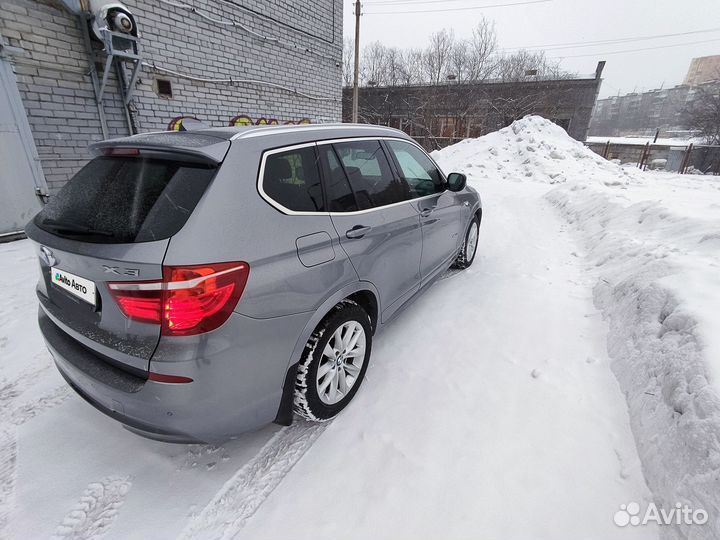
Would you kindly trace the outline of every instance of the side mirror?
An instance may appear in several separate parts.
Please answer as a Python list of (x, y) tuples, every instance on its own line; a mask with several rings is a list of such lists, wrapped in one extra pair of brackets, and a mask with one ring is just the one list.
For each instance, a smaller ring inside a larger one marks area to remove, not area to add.
[(465, 175), (461, 173), (450, 173), (447, 179), (447, 185), (449, 190), (453, 192), (458, 192), (463, 190), (466, 186), (467, 179)]

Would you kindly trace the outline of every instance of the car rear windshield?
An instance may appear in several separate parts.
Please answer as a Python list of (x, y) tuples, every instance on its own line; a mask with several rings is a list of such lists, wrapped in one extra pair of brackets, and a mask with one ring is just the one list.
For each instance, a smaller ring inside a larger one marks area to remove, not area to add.
[(217, 167), (208, 165), (161, 159), (136, 157), (99, 157), (94, 159), (76, 174), (44, 208), (35, 219), (35, 223), (41, 228), (56, 235), (94, 243), (134, 243), (165, 239), (177, 233), (187, 220), (215, 174)]

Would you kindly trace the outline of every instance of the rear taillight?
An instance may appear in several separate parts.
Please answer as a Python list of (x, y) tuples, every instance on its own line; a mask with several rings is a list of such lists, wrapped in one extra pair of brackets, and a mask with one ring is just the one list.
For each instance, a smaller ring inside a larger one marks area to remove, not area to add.
[(163, 280), (148, 282), (117, 282), (107, 283), (110, 291), (124, 314), (131, 319), (148, 323), (161, 324), (161, 334), (173, 336), (201, 334), (216, 329), (226, 321), (236, 306), (244, 290), (249, 274), (249, 265), (244, 262), (177, 267), (164, 267)]

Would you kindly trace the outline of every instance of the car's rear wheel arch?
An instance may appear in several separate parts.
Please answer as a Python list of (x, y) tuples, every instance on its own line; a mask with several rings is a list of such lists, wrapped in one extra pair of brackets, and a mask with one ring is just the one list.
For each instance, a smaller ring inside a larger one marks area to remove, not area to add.
[(344, 301), (349, 301), (357, 304), (368, 314), (373, 334), (377, 328), (381, 307), (378, 301), (378, 295), (372, 283), (368, 282), (357, 281), (337, 291), (325, 300), (308, 321), (302, 333), (298, 336), (298, 340), (289, 361), (280, 402), (275, 422), (281, 425), (291, 425), (293, 417), (292, 407), (293, 401), (294, 381), (299, 361), (308, 341), (317, 328), (326, 318), (330, 316), (338, 305)]
[(361, 290), (350, 295), (345, 299), (353, 301), (359, 305), (369, 316), (373, 333), (376, 331), (378, 318), (378, 306), (377, 299), (373, 292), (369, 290)]
[(331, 419), (350, 403), (361, 384), (368, 366), (372, 347), (372, 322), (366, 310), (353, 299), (348, 297), (336, 304), (320, 322), (307, 342), (302, 355), (295, 369), (296, 376), (293, 395), (293, 411), (298, 415), (312, 421), (325, 421)]

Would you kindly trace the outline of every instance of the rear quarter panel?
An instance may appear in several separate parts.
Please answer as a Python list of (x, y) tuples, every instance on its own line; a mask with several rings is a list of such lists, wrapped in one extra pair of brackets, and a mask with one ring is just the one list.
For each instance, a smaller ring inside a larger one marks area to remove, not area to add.
[[(234, 141), (220, 170), (183, 229), (171, 239), (165, 260), (165, 265), (186, 265), (233, 261), (244, 261), (250, 264), (250, 277), (236, 311), (252, 318), (268, 318), (315, 311), (334, 292), (357, 280), (357, 275), (340, 245), (330, 217), (325, 215), (295, 216), (285, 215), (261, 198), (257, 190), (257, 179), (262, 153), (269, 148), (268, 137), (258, 137)], [(302, 262), (298, 256), (298, 246), (313, 250), (313, 242), (320, 251), (333, 253), (333, 259), (319, 264), (309, 265), (307, 258)], [(270, 146), (279, 147), (295, 143), (273, 137)]]

